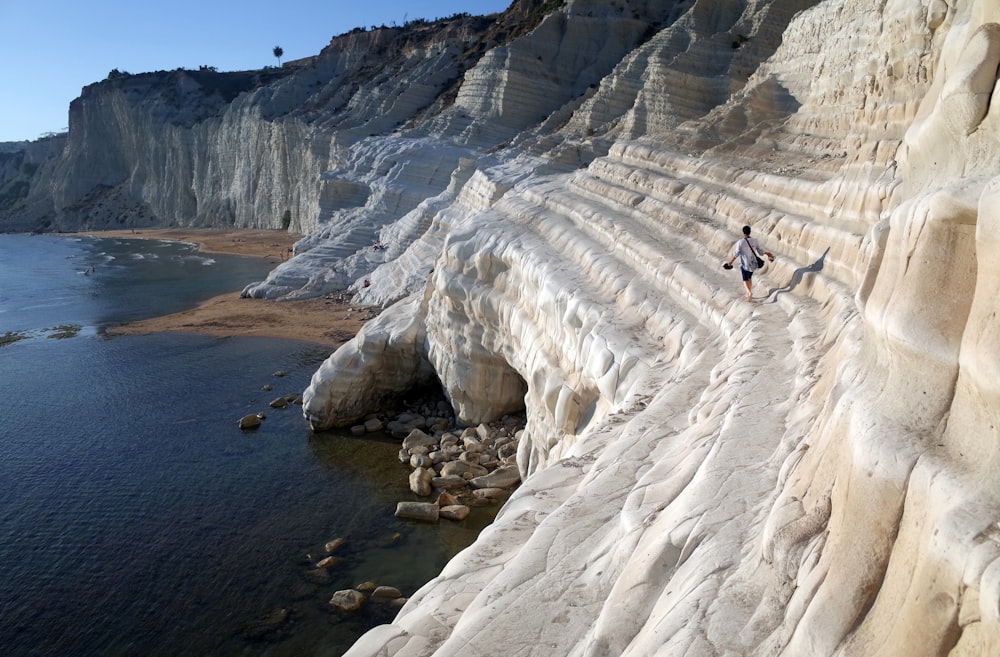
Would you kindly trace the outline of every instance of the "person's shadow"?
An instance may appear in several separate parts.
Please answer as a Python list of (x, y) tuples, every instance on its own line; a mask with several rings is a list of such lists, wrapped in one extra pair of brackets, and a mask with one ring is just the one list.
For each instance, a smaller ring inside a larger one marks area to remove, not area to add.
[(772, 302), (776, 302), (780, 294), (793, 291), (802, 280), (805, 274), (820, 272), (823, 268), (825, 259), (830, 249), (828, 246), (821, 256), (813, 263), (804, 267), (800, 267), (794, 271), (789, 283), (782, 287), (778, 288), (771, 288), (766, 296), (770, 299), (773, 294)]

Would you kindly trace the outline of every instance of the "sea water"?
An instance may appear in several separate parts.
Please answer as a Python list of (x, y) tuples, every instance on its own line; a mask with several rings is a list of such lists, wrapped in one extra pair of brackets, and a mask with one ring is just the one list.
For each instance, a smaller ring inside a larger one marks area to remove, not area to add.
[[(198, 253), (192, 245), (167, 241), (0, 234), (0, 651), (6, 657), (237, 655), (340, 655), (366, 628), (390, 620), (397, 610), (373, 603), (356, 615), (335, 614), (327, 603), (333, 592), (366, 581), (395, 586), (408, 595), (435, 575), (450, 557), (471, 542), (489, 518), (478, 514), (463, 523), (423, 526), (394, 519), (395, 501), (409, 498), (406, 468), (397, 461), (398, 442), (382, 436), (360, 438), (334, 432), (311, 433), (297, 405), (278, 411), (267, 406), (274, 397), (300, 393), (330, 350), (310, 343), (258, 338), (221, 338), (182, 334), (106, 337), (104, 327), (179, 310), (261, 279), (272, 265), (263, 259)], [(344, 537), (343, 562), (328, 571), (329, 581), (317, 581), (313, 566), (327, 541)], [(240, 416), (264, 411), (264, 425), (250, 433), (236, 427)]]

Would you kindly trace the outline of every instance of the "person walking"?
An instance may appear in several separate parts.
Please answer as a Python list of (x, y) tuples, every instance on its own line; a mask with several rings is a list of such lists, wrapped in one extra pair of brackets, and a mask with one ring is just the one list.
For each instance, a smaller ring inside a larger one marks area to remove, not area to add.
[(751, 227), (747, 225), (742, 228), (744, 237), (734, 245), (733, 254), (730, 260), (722, 265), (724, 269), (732, 269), (734, 261), (739, 257), (742, 280), (746, 289), (746, 299), (751, 302), (753, 298), (752, 289), (752, 281), (753, 273), (762, 267), (764, 263), (758, 255), (764, 255), (773, 263), (774, 255), (770, 252), (763, 250), (756, 239), (751, 236)]

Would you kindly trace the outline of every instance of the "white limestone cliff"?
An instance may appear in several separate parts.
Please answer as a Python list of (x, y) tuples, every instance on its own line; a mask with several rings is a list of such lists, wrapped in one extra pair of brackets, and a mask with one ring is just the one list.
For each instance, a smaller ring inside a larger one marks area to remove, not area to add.
[[(565, 3), (519, 0), (494, 24), (459, 23), (409, 41), (387, 32), (347, 35), (300, 69), (221, 100), (176, 73), (151, 88), (120, 83), (89, 90), (76, 105), (64, 155), (41, 163), (35, 178), (14, 158), (0, 165), (33, 185), (23, 207), (60, 225), (105, 204), (148, 208), (148, 219), (277, 227), (286, 209), (303, 237), (293, 257), (244, 294), (285, 299), (345, 290), (385, 310), (318, 370), (305, 396), (304, 413), (316, 429), (348, 423), (410, 387), (437, 381), (470, 425), (524, 408), (528, 422), (518, 458), (525, 480), (489, 528), (411, 599), (394, 621), (361, 637), (348, 656), (802, 656), (961, 657), (1000, 654), (1000, 488), (996, 476), (1000, 430), (1000, 236), (1000, 120), (995, 99), (1000, 58), (1000, 7), (987, 0), (571, 0)], [(738, 275), (720, 269), (745, 223), (778, 259), (755, 276), (756, 303), (745, 303)], [(162, 121), (150, 116), (172, 92), (190, 99)], [(134, 127), (107, 134), (109, 111)], [(81, 162), (94, 162), (90, 180), (73, 173)], [(159, 94), (155, 103), (135, 103), (139, 93)]]
[[(456, 216), (449, 205), (432, 222), (448, 227), (426, 288), (388, 310), (330, 362), (388, 334), (403, 314), (423, 316), (425, 333), (407, 332), (425, 352), (460, 414), (470, 423), (489, 419), (523, 400), (530, 421), (520, 463), (528, 477), (489, 529), (415, 596), (394, 621), (363, 636), (348, 655), (988, 655), (1000, 651), (1000, 503), (994, 463), (1000, 430), (997, 269), (994, 265), (997, 137), (992, 101), (1000, 59), (998, 11), (987, 3), (840, 2), (735, 4), (728, 18), (719, 4), (699, 3), (628, 56), (568, 116), (555, 136), (534, 137), (560, 153), (591, 130), (614, 138), (605, 154), (575, 172), (548, 172), (534, 163), (484, 167), (469, 179), (511, 186), (499, 199)], [(756, 280), (762, 303), (742, 302), (737, 279), (718, 267), (745, 222), (779, 259)], [(306, 401), (307, 416), (322, 425), (316, 402), (343, 404), (380, 388), (350, 392), (351, 370), (323, 367)], [(718, 54), (723, 26), (768, 56), (741, 82), (739, 53)], [(676, 65), (724, 58), (704, 85)], [(337, 379), (340, 396), (324, 397), (316, 387)], [(775, 17), (789, 21), (777, 40)]]

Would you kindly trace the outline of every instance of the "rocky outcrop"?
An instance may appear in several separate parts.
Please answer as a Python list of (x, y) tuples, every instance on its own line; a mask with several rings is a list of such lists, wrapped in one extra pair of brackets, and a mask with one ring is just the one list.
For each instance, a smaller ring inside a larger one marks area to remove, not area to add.
[[(524, 395), (531, 445), (522, 464), (529, 476), (480, 539), (412, 598), (393, 624), (369, 632), (349, 655), (489, 654), (497, 644), (517, 654), (986, 655), (1000, 648), (995, 582), (997, 495), (989, 476), (997, 433), (996, 278), (989, 260), (997, 133), (990, 112), (998, 59), (993, 20), (984, 4), (774, 3), (749, 4), (738, 16), (697, 5), (624, 58), (548, 135), (521, 136), (525, 150), (553, 146), (528, 177), (505, 176), (512, 165), (485, 166), (476, 174), (510, 188), (487, 207), (455, 219), (444, 210), (434, 220), (449, 225), (422, 298), (428, 357), (463, 419), (479, 423)], [(757, 277), (760, 304), (739, 300), (739, 282), (717, 266), (746, 222), (779, 260)], [(585, 167), (562, 173), (546, 167), (592, 145)], [(683, 63), (707, 60), (720, 66), (706, 86)]]
[[(1000, 411), (996, 200), (1000, 129), (993, 100), (1000, 57), (1000, 12), (988, 1), (761, 0), (735, 3), (572, 0), (568, 2), (521, 2), (475, 35), (396, 41), (387, 33), (355, 35), (318, 56), (316, 64), (238, 95), (219, 114), (170, 129), (221, 145), (239, 135), (233, 163), (195, 176), (219, 205), (223, 181), (242, 180), (228, 203), (239, 226), (292, 209), (292, 226), (307, 233), (292, 258), (245, 294), (285, 298), (348, 289), (356, 302), (387, 307), (319, 369), (304, 397), (304, 414), (315, 428), (353, 425), (384, 400), (421, 385), (440, 383), (461, 421), (474, 426), (522, 410), (528, 422), (517, 451), (519, 485), (488, 530), (404, 605), (396, 619), (362, 637), (348, 655), (563, 655), (972, 656), (1000, 651), (1000, 491), (995, 480)], [(741, 281), (721, 267), (745, 223), (778, 260), (754, 276), (755, 304), (743, 301)], [(299, 159), (283, 169), (268, 163), (259, 200), (238, 167), (282, 151), (281, 142), (294, 145)], [(307, 70), (329, 70), (324, 94), (304, 94), (295, 81)]]

